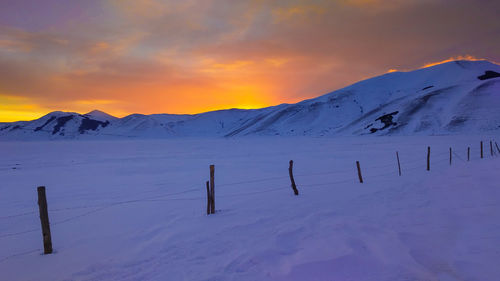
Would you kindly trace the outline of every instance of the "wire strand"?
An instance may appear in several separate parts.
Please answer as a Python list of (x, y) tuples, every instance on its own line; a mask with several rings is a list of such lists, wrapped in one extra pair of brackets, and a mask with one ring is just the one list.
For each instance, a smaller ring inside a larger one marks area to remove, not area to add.
[(24, 252), (11, 255), (0, 259), (0, 263), (1, 263), (9, 259), (16, 257), (30, 254), (36, 252), (41, 252), (41, 249), (35, 249), (33, 250), (32, 250)]
[(0, 219), (5, 219), (14, 218), (18, 217), (25, 216), (37, 213), (34, 211), (30, 211), (32, 212), (28, 212), (17, 214), (5, 216), (0, 217)]

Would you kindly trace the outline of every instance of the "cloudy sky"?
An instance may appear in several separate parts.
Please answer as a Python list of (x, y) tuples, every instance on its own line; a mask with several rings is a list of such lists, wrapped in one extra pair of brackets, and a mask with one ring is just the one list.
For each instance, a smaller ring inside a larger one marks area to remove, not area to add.
[(119, 116), (135, 113), (194, 113), (231, 107), (250, 108), (293, 102), (317, 96), (369, 77), (385, 73), (391, 69), (406, 70), (418, 68), (427, 64), (461, 56), (500, 61), (500, 1), (494, 0), (280, 0), (0, 0), (0, 121), (33, 119), (54, 110), (74, 111), (82, 113), (97, 109)]

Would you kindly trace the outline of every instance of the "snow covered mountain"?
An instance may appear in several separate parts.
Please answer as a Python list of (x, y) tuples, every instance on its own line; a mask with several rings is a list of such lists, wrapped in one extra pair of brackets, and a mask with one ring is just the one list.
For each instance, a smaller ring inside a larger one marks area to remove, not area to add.
[(455, 61), (407, 72), (394, 72), (366, 80), (316, 98), (307, 100), (294, 104), (284, 104), (266, 108), (249, 110), (233, 109), (216, 111), (193, 115), (179, 115), (159, 114), (149, 115), (133, 114), (120, 119), (96, 110), (83, 115), (77, 113), (53, 112), (37, 120), (8, 123), (0, 123), (0, 139), (55, 139), (76, 138), (80, 139), (93, 138), (164, 138), (181, 136), (217, 136), (276, 135), (294, 136), (299, 135), (317, 136), (334, 135), (395, 135), (472, 134), (481, 132), (488, 133), (500, 132), (500, 65), (485, 61)]

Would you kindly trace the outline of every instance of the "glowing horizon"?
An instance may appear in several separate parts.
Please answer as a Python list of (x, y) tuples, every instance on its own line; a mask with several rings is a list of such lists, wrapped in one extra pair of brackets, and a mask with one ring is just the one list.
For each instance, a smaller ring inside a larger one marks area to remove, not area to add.
[[(127, 112), (105, 111), (98, 107), (99, 106), (103, 106), (107, 104), (113, 104), (113, 101), (103, 100), (81, 100), (77, 103), (90, 106), (87, 111), (79, 112), (71, 110), (57, 109), (45, 111), (38, 111), (41, 109), (37, 109), (36, 105), (31, 105), (27, 106), (29, 110), (9, 110), (3, 109), (0, 105), (0, 122), (28, 121), (37, 119), (55, 111), (74, 112), (81, 114), (85, 114), (96, 110), (104, 112), (118, 118), (122, 118), (132, 114), (145, 114), (141, 112)], [(261, 104), (257, 103), (252, 104), (248, 103), (244, 104), (239, 104), (235, 106), (231, 106), (219, 108), (213, 108), (209, 107), (205, 108), (201, 107), (198, 111), (192, 112), (151, 112), (146, 114), (175, 114), (181, 115), (185, 114), (192, 115), (214, 111), (220, 110), (237, 109), (256, 109), (278, 105), (278, 104)], [(469, 55), (464, 56), (456, 56), (443, 60), (426, 64), (416, 69), (421, 69), (443, 64), (448, 62), (460, 60), (475, 61), (486, 61), (486, 59), (479, 59)], [(390, 68), (386, 73), (398, 72), (402, 70)], [(316, 97), (327, 93), (321, 93), (312, 97)], [(295, 100), (297, 101), (285, 102), (286, 103), (291, 103), (303, 100)], [(338, 89), (332, 89), (331, 91), (340, 90)], [(413, 71), (411, 70), (403, 70), (405, 71)], [(93, 106), (97, 106), (97, 107), (89, 108)], [(18, 119), (21, 117), (26, 119)]]
[(463, 56), (459, 56), (451, 57), (447, 59), (440, 61), (433, 62), (427, 63), (419, 68), (422, 68), (420, 69), (430, 67), (449, 62), (454, 61), (460, 60), (473, 61), (485, 61), (486, 59), (481, 58), (477, 58), (473, 56), (469, 55), (465, 55)]
[[(190, 114), (233, 108), (251, 109), (296, 102), (315, 97), (390, 71), (416, 69), (454, 58), (484, 58), (491, 61), (499, 61), (500, 39), (491, 36), (499, 28), (496, 12), (500, 5), (491, 1), (476, 6), (465, 0), (457, 0), (452, 6), (444, 1), (396, 0), (334, 0), (330, 1), (270, 0), (219, 1), (175, 0), (98, 0), (76, 1), (48, 0), (19, 0), (0, 3), (0, 122), (31, 120), (56, 110), (85, 113), (97, 109), (118, 117), (134, 113), (151, 114), (155, 113)], [(470, 20), (462, 20), (465, 12)]]

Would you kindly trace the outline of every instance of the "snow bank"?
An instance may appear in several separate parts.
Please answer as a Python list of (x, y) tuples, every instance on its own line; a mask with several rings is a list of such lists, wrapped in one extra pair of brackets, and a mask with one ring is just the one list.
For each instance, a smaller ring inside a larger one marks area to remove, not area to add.
[[(489, 142), (485, 149), (486, 159), (479, 159), (479, 141), (482, 137), (301, 138), (189, 139), (164, 141), (54, 142), (0, 143), (3, 153), (0, 163), (0, 271), (4, 280), (317, 280), (498, 280), (500, 273), (500, 191), (498, 187), (500, 159), (489, 156)], [(46, 185), (55, 254), (42, 256), (42, 244), (36, 202), (37, 185)], [(216, 164), (216, 215), (205, 216), (205, 183), (209, 164)], [(293, 196), (287, 173), (289, 159), (294, 159), (295, 177), (301, 196)], [(431, 172), (425, 171), (426, 145), (432, 146)], [(358, 184), (355, 160), (360, 160), (365, 183)], [(400, 154), (403, 176), (397, 176), (396, 149)], [(452, 167), (448, 162), (448, 146), (454, 149)], [(467, 146), (471, 146), (472, 160), (466, 163)]]

